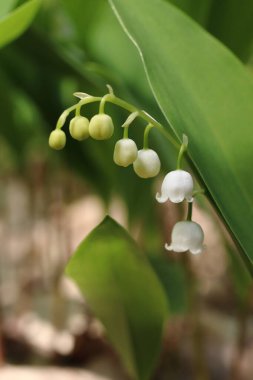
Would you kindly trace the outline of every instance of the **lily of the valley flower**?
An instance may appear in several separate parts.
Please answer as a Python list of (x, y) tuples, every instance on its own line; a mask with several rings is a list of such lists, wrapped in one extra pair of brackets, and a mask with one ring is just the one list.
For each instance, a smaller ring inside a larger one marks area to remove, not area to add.
[(49, 146), (54, 149), (56, 150), (60, 150), (63, 149), (66, 143), (66, 136), (64, 132), (60, 129), (55, 129), (50, 133), (49, 140)]
[(183, 170), (176, 170), (168, 173), (165, 177), (162, 184), (161, 190), (161, 194), (157, 193), (156, 198), (158, 202), (163, 203), (170, 199), (171, 202), (176, 203), (180, 203), (185, 199), (189, 202), (193, 202), (192, 192), (193, 194), (193, 180), (191, 175), (187, 172)]
[(203, 245), (204, 235), (203, 231), (200, 225), (194, 222), (190, 221), (182, 221), (175, 224), (172, 231), (172, 236), (171, 241), (171, 245), (165, 244), (165, 249), (170, 251), (172, 250), (176, 252), (184, 252), (188, 250), (194, 254), (198, 254), (202, 252), (204, 247)]
[(161, 165), (160, 160), (157, 154), (154, 150), (150, 149), (142, 149), (138, 151), (138, 155), (136, 160), (134, 161), (133, 166), (135, 172), (139, 177), (144, 178), (150, 178), (155, 176), (159, 173)]
[(115, 145), (113, 159), (116, 164), (120, 166), (126, 167), (133, 163), (136, 159), (138, 154), (138, 150), (135, 142), (131, 139), (127, 138), (123, 138), (118, 141)]
[(114, 130), (114, 127), (112, 119), (109, 115), (103, 113), (95, 115), (91, 119), (89, 125), (89, 133), (92, 138), (96, 140), (106, 140), (110, 138), (113, 134)]

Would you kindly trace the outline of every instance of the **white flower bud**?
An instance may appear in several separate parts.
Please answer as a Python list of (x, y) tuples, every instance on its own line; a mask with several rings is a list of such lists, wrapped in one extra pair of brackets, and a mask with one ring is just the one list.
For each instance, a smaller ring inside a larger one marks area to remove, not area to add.
[(77, 140), (80, 141), (87, 139), (89, 136), (89, 120), (86, 118), (82, 116), (75, 116), (70, 122), (69, 130), (72, 137)]
[(172, 231), (172, 240), (171, 245), (165, 244), (165, 248), (168, 250), (172, 250), (176, 252), (184, 252), (188, 250), (193, 254), (197, 254), (202, 252), (204, 247), (203, 245), (204, 235), (203, 231), (200, 225), (194, 222), (190, 221), (182, 221), (175, 224)]
[(66, 143), (66, 136), (64, 132), (60, 129), (55, 129), (50, 133), (49, 140), (49, 146), (54, 149), (56, 150), (60, 150), (63, 149)]
[(89, 129), (89, 133), (91, 137), (97, 140), (104, 140), (108, 139), (112, 136), (114, 131), (114, 127), (112, 119), (109, 115), (105, 114), (98, 114), (94, 116), (93, 116), (91, 120), (90, 119)]
[(136, 159), (138, 154), (138, 150), (136, 145), (134, 141), (128, 138), (124, 138), (120, 140), (115, 144), (113, 159), (116, 164), (120, 166), (126, 167), (133, 163)]
[(161, 165), (160, 160), (157, 154), (154, 150), (150, 149), (143, 149), (138, 151), (138, 156), (136, 160), (134, 161), (133, 166), (135, 172), (139, 177), (144, 178), (150, 178), (155, 176), (159, 173)]
[(171, 202), (176, 203), (182, 202), (185, 198), (189, 202), (193, 202), (192, 192), (193, 194), (193, 181), (192, 177), (188, 172), (181, 170), (176, 170), (168, 173), (165, 177), (162, 184), (161, 190), (161, 194), (157, 193), (156, 196), (157, 201), (161, 203), (166, 202), (169, 198)]

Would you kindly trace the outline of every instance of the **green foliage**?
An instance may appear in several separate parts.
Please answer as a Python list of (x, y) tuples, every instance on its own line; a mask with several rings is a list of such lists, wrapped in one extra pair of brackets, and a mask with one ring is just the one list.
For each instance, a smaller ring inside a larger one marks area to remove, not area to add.
[(210, 14), (208, 22), (208, 30), (218, 38), (232, 50), (243, 62), (247, 62), (249, 60), (252, 50), (253, 28), (252, 17), (253, 19), (253, 4), (252, 0), (224, 0), (222, 1), (213, 1), (213, 5)]
[(3, 17), (4, 16), (14, 7), (18, 0), (5, 0), (0, 2), (0, 17)]
[(240, 62), (223, 46), (206, 33), (196, 24), (170, 4), (158, 0), (138, 1), (113, 0), (111, 3), (121, 22), (129, 35), (140, 50), (150, 83), (156, 99), (179, 139), (184, 132), (189, 138), (189, 155), (196, 170), (201, 177), (208, 191), (208, 196), (220, 212), (233, 235), (244, 252), (244, 257), (252, 271), (253, 253), (252, 255), (253, 237), (251, 231), (251, 222), (253, 217), (252, 196), (252, 181), (251, 168), (248, 164), (251, 156), (253, 141), (252, 129), (253, 119), (252, 99), (253, 95), (253, 80)]
[[(39, 8), (40, 4), (40, 0), (31, 0), (26, 3), (15, 10), (2, 19), (0, 21), (0, 48), (11, 42), (17, 38), (25, 31), (32, 21), (36, 14)], [(2, 11), (7, 11), (12, 4), (10, 1), (8, 8), (6, 3), (5, 9), (1, 8)]]
[(243, 264), (242, 260), (240, 258), (235, 251), (234, 247), (227, 245), (227, 249), (229, 261), (229, 267), (238, 300), (244, 305), (249, 301), (250, 295), (253, 285), (253, 280)]
[(107, 216), (104, 221), (80, 244), (67, 266), (66, 273), (77, 283), (89, 305), (97, 317), (101, 320), (105, 327), (109, 338), (119, 354), (125, 366), (133, 378), (142, 380), (149, 379), (160, 351), (163, 326), (168, 314), (166, 296), (156, 276), (147, 260), (139, 250), (135, 243), (123, 228), (112, 219)]

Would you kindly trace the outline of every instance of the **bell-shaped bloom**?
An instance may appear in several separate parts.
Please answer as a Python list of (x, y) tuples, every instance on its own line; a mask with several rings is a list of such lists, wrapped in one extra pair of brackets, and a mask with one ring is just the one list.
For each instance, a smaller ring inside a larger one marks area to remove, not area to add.
[(174, 203), (180, 203), (185, 199), (189, 202), (193, 202), (192, 192), (193, 194), (193, 185), (194, 187), (192, 176), (187, 172), (183, 170), (176, 170), (168, 173), (165, 177), (162, 184), (161, 189), (161, 194), (157, 193), (156, 198), (158, 202), (163, 203), (169, 200)]
[(50, 133), (49, 140), (49, 146), (54, 149), (56, 150), (60, 150), (63, 149), (66, 143), (66, 136), (64, 132), (60, 129), (55, 129)]
[(116, 164), (120, 166), (126, 167), (133, 163), (136, 159), (138, 154), (138, 150), (135, 142), (131, 139), (127, 138), (123, 138), (118, 141), (115, 145), (113, 159)]
[(184, 252), (188, 250), (193, 254), (197, 254), (202, 252), (204, 247), (203, 245), (204, 235), (203, 231), (200, 225), (194, 222), (190, 221), (182, 221), (175, 224), (172, 231), (171, 243), (169, 246), (166, 242), (165, 247), (166, 249), (171, 251), (172, 250), (175, 252)]
[(96, 140), (106, 140), (110, 138), (113, 134), (114, 130), (114, 127), (112, 119), (109, 115), (102, 113), (103, 114), (98, 114), (92, 117), (89, 124), (89, 133), (92, 138)]
[(150, 178), (155, 176), (159, 173), (161, 165), (160, 160), (157, 154), (154, 150), (150, 149), (142, 149), (138, 151), (138, 155), (136, 160), (134, 161), (133, 166), (135, 172), (139, 177), (144, 178)]
[(69, 129), (71, 136), (75, 139), (79, 141), (81, 141), (87, 139), (89, 136), (89, 120), (86, 118), (82, 116), (75, 116), (70, 122)]

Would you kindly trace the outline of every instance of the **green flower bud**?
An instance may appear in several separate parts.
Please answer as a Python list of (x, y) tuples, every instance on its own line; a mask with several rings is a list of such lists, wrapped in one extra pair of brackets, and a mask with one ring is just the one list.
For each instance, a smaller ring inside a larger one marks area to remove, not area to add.
[(89, 132), (91, 137), (97, 140), (104, 140), (108, 139), (112, 136), (114, 131), (114, 127), (113, 122), (110, 116), (106, 114), (98, 114), (94, 116), (93, 116), (91, 120), (90, 121), (89, 128)]
[(65, 132), (59, 129), (56, 129), (52, 131), (49, 137), (49, 146), (54, 149), (56, 150), (60, 150), (63, 149), (66, 143), (66, 137)]
[(120, 166), (126, 167), (133, 163), (136, 160), (138, 152), (137, 147), (135, 143), (132, 139), (126, 138), (124, 138), (120, 140), (115, 144), (114, 153), (113, 159), (116, 164)]
[(70, 122), (69, 130), (72, 137), (77, 140), (80, 141), (87, 139), (89, 136), (89, 120), (86, 118), (82, 116), (75, 116)]
[(135, 172), (139, 177), (144, 178), (150, 178), (156, 176), (159, 172), (161, 167), (160, 160), (157, 154), (154, 150), (150, 149), (143, 149), (138, 151), (138, 156), (136, 160), (134, 161), (133, 166)]

